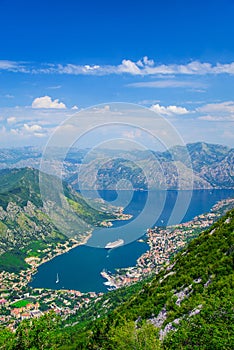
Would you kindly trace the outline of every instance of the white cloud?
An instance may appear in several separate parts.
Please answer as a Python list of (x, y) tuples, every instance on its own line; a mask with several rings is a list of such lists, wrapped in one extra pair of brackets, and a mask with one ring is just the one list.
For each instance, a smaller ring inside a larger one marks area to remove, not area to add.
[(151, 106), (150, 109), (157, 113), (164, 115), (170, 116), (171, 115), (182, 115), (190, 113), (191, 112), (184, 107), (177, 106), (173, 105), (169, 106), (160, 106), (159, 104), (155, 104)]
[(197, 108), (197, 111), (207, 113), (215, 113), (219, 112), (224, 113), (233, 113), (234, 115), (234, 101), (224, 101), (226, 102), (219, 103), (215, 103), (207, 104), (201, 107)]
[(232, 115), (225, 116), (213, 115), (209, 115), (199, 116), (198, 118), (199, 120), (210, 121), (220, 121), (225, 122), (230, 121), (234, 121), (234, 114)]
[(36, 124), (32, 125), (26, 124), (26, 122), (23, 126), (24, 130), (28, 132), (37, 132), (42, 130), (42, 127), (41, 126)]
[(194, 89), (189, 89), (189, 91), (200, 93), (204, 93), (208, 91), (206, 89), (202, 89), (192, 88)]
[(13, 117), (8, 117), (7, 119), (7, 123), (10, 124), (12, 124), (16, 122), (16, 117), (11, 116)]
[(207, 115), (202, 115), (197, 118), (201, 120), (212, 121), (234, 121), (234, 101), (226, 101), (224, 102), (207, 104), (203, 106), (196, 108), (197, 112), (203, 113), (207, 113)]
[(19, 128), (11, 128), (10, 131), (11, 134), (22, 137), (40, 137), (38, 138), (44, 137), (48, 134), (45, 131), (41, 126), (37, 124), (33, 124), (31, 125), (27, 123), (25, 123)]
[(8, 71), (15, 72), (29, 73), (31, 71), (25, 67), (21, 62), (18, 62), (6, 60), (0, 60), (0, 70), (4, 70)]
[(53, 86), (50, 86), (46, 89), (57, 90), (55, 89), (59, 89), (63, 86), (61, 85), (57, 85)]
[(2, 60), (0, 60), (0, 69), (4, 70), (8, 70), (13, 68), (16, 67), (17, 67), (17, 63), (12, 61)]
[(154, 66), (154, 60), (150, 59), (146, 56), (144, 56), (141, 60), (137, 61), (137, 63), (136, 64), (140, 67), (144, 67), (144, 65), (147, 66)]
[(105, 113), (110, 111), (111, 109), (109, 105), (105, 105), (104, 107), (94, 107), (93, 110), (95, 113)]
[(78, 110), (78, 106), (76, 105), (75, 105), (70, 109), (74, 110)]
[(138, 65), (130, 60), (123, 60), (121, 65), (118, 66), (118, 71), (121, 73), (129, 73), (133, 75), (140, 75), (141, 73), (141, 72), (140, 68), (137, 66)]
[(234, 74), (234, 62), (227, 64), (220, 64), (218, 63), (214, 69), (215, 73), (217, 74), (226, 73), (230, 74)]
[(53, 99), (49, 96), (45, 96), (41, 97), (35, 98), (33, 102), (32, 103), (32, 108), (37, 108), (54, 109), (65, 109), (66, 107), (66, 106), (63, 102), (59, 102), (59, 100), (58, 99), (52, 100)]
[(47, 135), (43, 133), (35, 132), (34, 135), (35, 136), (39, 138), (45, 137)]
[(141, 130), (125, 130), (124, 132), (123, 130), (122, 136), (125, 138), (131, 139), (135, 139), (138, 138), (142, 136)]
[(10, 129), (10, 133), (12, 133), (14, 135), (19, 135), (19, 130), (17, 129)]
[(15, 96), (11, 94), (5, 94), (4, 97), (10, 99), (14, 98)]
[(194, 88), (205, 87), (205, 85), (199, 82), (188, 81), (170, 80), (156, 80), (158, 81), (153, 81), (139, 82), (128, 84), (127, 86), (139, 88), (143, 87), (150, 88), (181, 88), (185, 87)]
[(83, 66), (79, 65), (69, 64), (62, 66), (64, 65), (59, 64), (58, 66), (53, 65), (55, 66), (48, 68), (49, 72), (63, 74), (82, 75), (94, 75), (99, 74), (99, 71), (103, 69), (98, 65), (92, 65), (94, 66), (86, 65)]

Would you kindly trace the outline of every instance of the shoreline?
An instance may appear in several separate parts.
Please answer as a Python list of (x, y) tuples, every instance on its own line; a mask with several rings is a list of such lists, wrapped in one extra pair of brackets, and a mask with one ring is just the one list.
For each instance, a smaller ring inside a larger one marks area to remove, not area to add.
[[(49, 254), (52, 254), (52, 252), (56, 252), (52, 256), (48, 256), (44, 258), (32, 257), (25, 258), (25, 262), (29, 264), (31, 268), (29, 268), (20, 272), (25, 271), (27, 274), (27, 286), (32, 281), (32, 277), (38, 272), (38, 268), (42, 265), (52, 260), (58, 256), (62, 255), (69, 252), (71, 250), (81, 245), (85, 245), (92, 236), (93, 230), (89, 230), (82, 240), (78, 241), (77, 242), (77, 238), (73, 237), (68, 239), (64, 244), (59, 243), (56, 249), (49, 252)], [(100, 223), (100, 227), (104, 227), (107, 228), (113, 226), (112, 221), (124, 221), (128, 220), (132, 218), (132, 214), (125, 214), (123, 213), (124, 209), (124, 207), (117, 207), (117, 212), (115, 212), (116, 218), (108, 221), (104, 221)], [(63, 247), (66, 247), (66, 250), (62, 249), (58, 251), (55, 250), (58, 249)], [(71, 246), (67, 246), (70, 242), (74, 242)], [(28, 279), (29, 277), (30, 275), (30, 279)], [(37, 260), (40, 259), (40, 261)]]
[[(60, 244), (59, 248), (60, 247), (62, 247), (66, 246), (66, 250), (62, 249), (60, 251), (56, 251), (56, 252), (57, 253), (50, 257), (41, 258), (33, 257), (25, 258), (25, 262), (29, 264), (31, 267), (25, 270), (23, 270), (19, 273), (21, 273), (24, 271), (27, 273), (27, 277), (30, 275), (30, 279), (27, 278), (27, 285), (32, 281), (32, 276), (36, 274), (38, 271), (38, 267), (39, 267), (44, 264), (63, 254), (67, 253), (71, 250), (81, 245), (85, 245), (88, 241), (92, 235), (92, 230), (91, 232), (87, 232), (88, 234), (83, 240), (79, 241), (78, 242), (75, 238), (71, 238), (67, 240), (64, 244)], [(69, 246), (66, 244), (71, 242), (72, 240), (74, 243), (73, 245)], [(37, 263), (38, 259), (42, 259), (39, 262), (38, 261)]]
[[(174, 254), (186, 246), (187, 243), (192, 239), (196, 238), (202, 231), (207, 229), (211, 226), (227, 211), (234, 207), (234, 198), (228, 198), (219, 201), (213, 205), (209, 212), (195, 216), (193, 219), (179, 224), (167, 226), (156, 226), (152, 229), (148, 229), (146, 235), (149, 249), (138, 258), (135, 265), (125, 268), (116, 269), (116, 273), (108, 273), (107, 271), (103, 271), (100, 273), (103, 279), (107, 280), (104, 284), (113, 289), (117, 289), (139, 281), (153, 273), (158, 273), (165, 264), (169, 264), (170, 256)], [(175, 242), (166, 248), (167, 244), (165, 244), (166, 241), (170, 243)]]
[[(49, 251), (46, 256), (42, 258), (34, 257), (29, 257), (24, 260), (31, 266), (27, 270), (22, 270), (16, 275), (20, 276), (24, 275), (26, 278), (26, 282), (28, 282), (23, 285), (27, 287), (32, 280), (33, 276), (38, 272), (38, 268), (43, 264), (48, 262), (52, 260), (56, 257), (60, 255), (64, 254), (77, 247), (81, 245), (85, 245), (92, 236), (93, 230), (91, 230), (86, 232), (82, 239), (78, 241), (77, 238), (70, 238), (64, 243), (59, 243), (55, 249)], [(127, 220), (131, 215), (127, 214), (123, 214), (124, 207), (119, 207), (119, 216), (116, 220)], [(118, 274), (118, 270), (117, 273), (109, 276), (109, 278), (104, 277), (108, 282), (112, 283), (107, 285), (118, 288), (115, 282), (115, 278)], [(210, 209), (209, 213), (211, 213), (215, 207), (228, 200), (229, 199), (225, 199), (218, 202)], [(151, 244), (147, 238), (147, 243), (149, 246), (149, 250), (151, 250)], [(136, 260), (136, 265), (138, 265), (141, 258), (141, 256)], [(135, 267), (131, 267), (125, 268), (130, 270)], [(125, 218), (123, 219), (122, 214)]]

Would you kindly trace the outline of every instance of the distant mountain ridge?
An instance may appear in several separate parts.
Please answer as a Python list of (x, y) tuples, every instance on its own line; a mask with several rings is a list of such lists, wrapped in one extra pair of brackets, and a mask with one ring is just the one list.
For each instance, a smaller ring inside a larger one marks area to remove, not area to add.
[[(88, 190), (98, 189), (99, 190), (105, 189), (110, 190), (116, 189), (116, 184), (119, 183), (118, 189), (125, 189), (129, 188), (128, 180), (134, 189), (147, 190), (148, 188), (159, 189), (209, 189), (213, 188), (222, 189), (227, 189), (234, 188), (234, 149), (222, 145), (210, 144), (203, 142), (198, 142), (181, 146), (175, 146), (168, 150), (163, 152), (149, 151), (136, 151), (102, 150), (94, 151), (89, 164), (85, 161), (85, 156), (90, 151), (87, 149), (81, 150), (73, 148), (70, 149), (63, 163), (63, 176), (66, 181), (77, 188), (81, 187)], [(4, 149), (0, 149), (0, 168), (7, 168), (29, 166), (36, 168), (40, 168), (40, 161), (42, 154), (41, 150), (34, 147), (25, 147), (27, 148)], [(53, 161), (53, 174), (59, 173), (59, 149)], [(82, 177), (78, 178), (81, 163), (83, 173)], [(143, 169), (146, 169), (150, 175), (147, 180)], [(188, 163), (187, 154), (190, 156), (191, 164)], [(97, 177), (93, 178), (92, 175), (97, 173)], [(178, 177), (178, 171), (183, 176)], [(107, 160), (103, 165), (103, 159)], [(193, 184), (190, 183), (193, 176)]]
[[(199, 143), (188, 144), (186, 147), (180, 146), (176, 146), (165, 152), (149, 152), (145, 151), (139, 152), (119, 152), (113, 153), (113, 159), (110, 158), (104, 165), (100, 166), (99, 161), (108, 156), (110, 152), (104, 150), (102, 154), (96, 154), (96, 158), (87, 165), (87, 170), (79, 181), (79, 185), (89, 189), (93, 188), (102, 189), (115, 189), (117, 183), (121, 180), (123, 185), (117, 188), (124, 189), (124, 180), (130, 181), (134, 189), (148, 190), (148, 188), (155, 189), (167, 189), (171, 190), (178, 189), (191, 189), (234, 188), (234, 150), (224, 146), (208, 144), (199, 142)], [(78, 183), (77, 176), (71, 177), (66, 179), (76, 187)], [(94, 183), (90, 174), (97, 172), (98, 175)], [(149, 175), (147, 179), (144, 173), (145, 169)], [(190, 158), (190, 163), (187, 155), (189, 154)]]

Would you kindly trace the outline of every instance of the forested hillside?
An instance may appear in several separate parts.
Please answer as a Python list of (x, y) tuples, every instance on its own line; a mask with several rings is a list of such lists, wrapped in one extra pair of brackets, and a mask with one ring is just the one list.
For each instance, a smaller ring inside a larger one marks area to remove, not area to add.
[[(116, 217), (111, 208), (102, 203), (92, 202), (92, 207), (74, 190), (71, 187), (64, 183), (63, 193), (59, 199), (49, 200), (47, 202), (53, 212), (53, 216), (48, 215), (48, 210), (45, 210), (45, 203), (43, 203), (39, 181), (39, 171), (31, 168), (24, 168), (20, 169), (6, 169), (0, 171), (1, 186), (0, 191), (0, 271), (4, 270), (12, 272), (17, 272), (28, 267), (25, 261), (25, 257), (36, 256), (43, 257), (43, 252), (50, 244), (50, 250), (54, 250), (58, 243), (63, 243), (71, 237), (75, 237), (81, 241), (88, 236), (87, 230), (90, 225), (99, 226), (103, 221), (112, 219)], [(52, 186), (57, 187), (60, 179), (44, 174), (43, 180), (45, 180), (47, 193), (51, 190)], [(88, 225), (82, 226), (83, 221)]]

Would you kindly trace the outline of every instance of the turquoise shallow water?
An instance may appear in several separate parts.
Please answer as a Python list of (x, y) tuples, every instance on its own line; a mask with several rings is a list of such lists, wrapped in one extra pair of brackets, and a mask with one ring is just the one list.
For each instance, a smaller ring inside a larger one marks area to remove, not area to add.
[[(134, 265), (138, 257), (148, 249), (148, 244), (141, 243), (136, 240), (144, 235), (148, 227), (153, 226), (152, 222), (155, 218), (154, 224), (161, 225), (166, 225), (169, 219), (171, 224), (188, 221), (195, 216), (208, 211), (217, 201), (234, 196), (234, 190), (197, 190), (192, 193), (191, 200), (187, 211), (185, 213), (183, 206), (189, 195), (188, 191), (180, 191), (176, 214), (172, 218), (171, 214), (178, 197), (178, 191), (170, 191), (166, 193), (162, 191), (155, 191), (151, 197), (152, 203), (143, 216), (142, 213), (148, 200), (149, 195), (147, 192), (137, 191), (133, 194), (132, 200), (128, 204), (130, 196), (129, 191), (122, 191), (119, 202), (116, 202), (117, 193), (114, 191), (104, 191), (100, 193), (104, 199), (111, 202), (125, 207), (125, 212), (134, 215), (130, 221), (119, 221), (114, 222), (113, 230), (108, 228), (100, 230), (95, 230), (87, 245), (78, 246), (67, 253), (63, 254), (44, 264), (39, 267), (38, 272), (34, 277), (31, 286), (35, 287), (57, 289), (75, 289), (84, 292), (92, 291), (101, 292), (105, 292), (108, 288), (103, 284), (104, 280), (99, 273), (104, 269), (114, 272), (115, 268), (126, 267)], [(130, 243), (111, 250), (107, 250), (103, 248), (97, 248), (98, 245), (102, 247), (109, 241), (112, 241), (118, 238), (121, 238)], [(59, 273), (60, 282), (56, 284), (56, 274)]]

